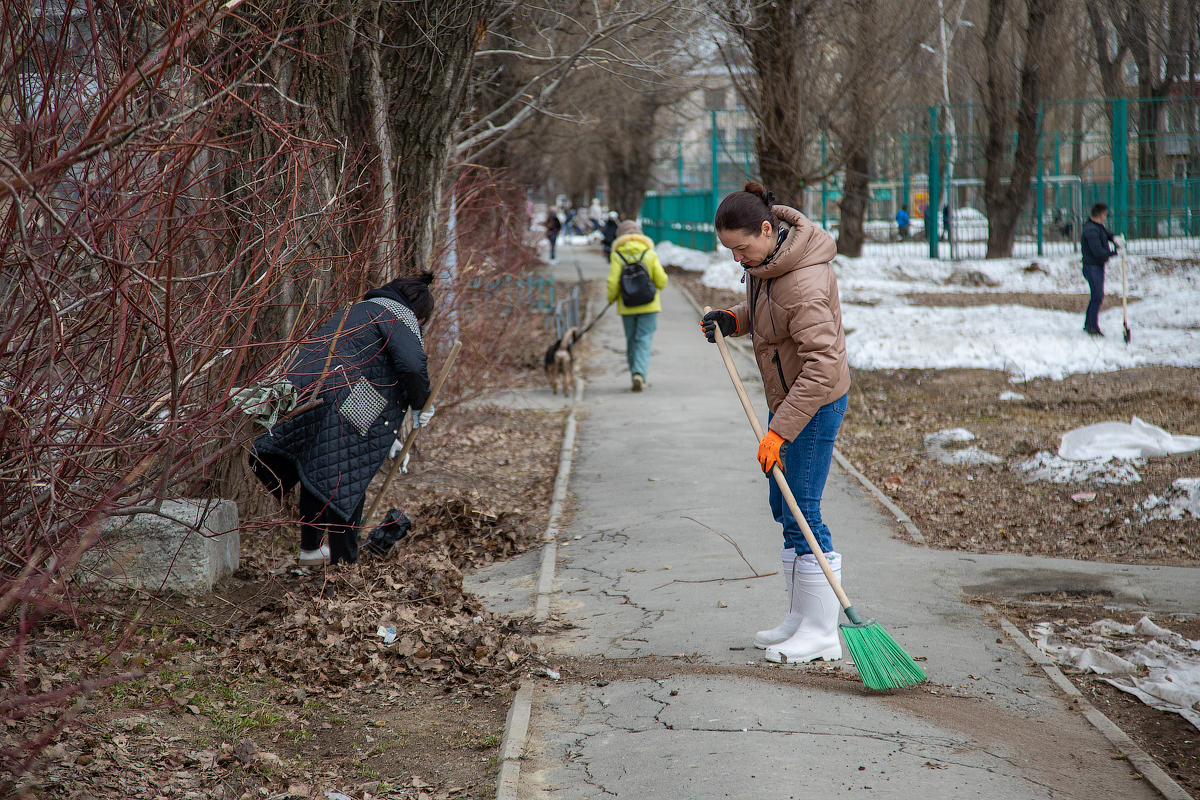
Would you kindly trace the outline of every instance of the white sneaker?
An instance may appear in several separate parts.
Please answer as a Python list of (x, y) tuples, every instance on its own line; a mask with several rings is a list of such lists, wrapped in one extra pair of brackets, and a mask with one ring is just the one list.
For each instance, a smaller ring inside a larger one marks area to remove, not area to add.
[[(796, 559), (793, 583), (793, 608), (798, 604), (801, 621), (793, 635), (785, 641), (767, 647), (765, 656), (768, 661), (779, 663), (801, 663), (822, 659), (828, 661), (841, 659), (842, 651), (838, 627), (838, 616), (841, 609), (836, 595), (816, 560), (810, 553)], [(832, 552), (826, 556), (837, 581), (841, 583), (841, 556)]]
[(306, 566), (322, 566), (328, 562), (330, 558), (330, 550), (328, 544), (324, 543), (318, 549), (310, 550), (301, 549), (299, 559), (299, 565), (303, 567)]

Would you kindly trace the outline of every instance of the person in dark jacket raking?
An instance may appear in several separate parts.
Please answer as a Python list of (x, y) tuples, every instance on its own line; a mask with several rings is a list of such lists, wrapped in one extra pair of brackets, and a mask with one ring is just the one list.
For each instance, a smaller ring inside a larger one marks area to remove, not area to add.
[(428, 400), (430, 385), (421, 329), (434, 310), (431, 272), (416, 277), (402, 278), (370, 291), (347, 311), (335, 316), (304, 343), (286, 375), (300, 396), (301, 411), (256, 439), (250, 462), (261, 482), (279, 498), (300, 483), (301, 566), (358, 561), (358, 536), (367, 488), (397, 440), (407, 408), (415, 413), (414, 425), (427, 424), (434, 411), (416, 413)]
[(1090, 297), (1085, 316), (1084, 331), (1093, 336), (1103, 336), (1098, 325), (1098, 315), (1104, 296), (1105, 263), (1114, 253), (1116, 245), (1114, 234), (1106, 228), (1105, 224), (1109, 210), (1107, 204), (1097, 203), (1091, 210), (1089, 220), (1083, 224), (1081, 243), (1082, 265), (1083, 274), (1089, 285)]

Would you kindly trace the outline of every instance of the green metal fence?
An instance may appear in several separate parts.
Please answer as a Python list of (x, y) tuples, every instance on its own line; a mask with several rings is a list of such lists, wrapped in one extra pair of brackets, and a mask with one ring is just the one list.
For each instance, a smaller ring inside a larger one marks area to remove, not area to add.
[[(1130, 252), (1175, 253), (1200, 251), (1200, 98), (1182, 96), (1157, 99), (1069, 100), (1043, 103), (1036, 176), (1017, 224), (1014, 255), (1047, 255), (1077, 252), (1079, 233), (1091, 207), (1099, 201), (1110, 206), (1109, 227), (1128, 238)], [(908, 254), (945, 258), (982, 258), (986, 251), (988, 225), (983, 183), (988, 167), (984, 154), (984, 116), (980, 106), (964, 104), (947, 107), (907, 107), (890, 110), (876, 130), (866, 228), (868, 253), (879, 247)], [(648, 235), (705, 251), (716, 247), (711, 222), (718, 200), (758, 174), (751, 121), (744, 111), (710, 111), (706, 130), (690, 139), (665, 143), (656, 174), (664, 190), (647, 196), (641, 215)], [(806, 188), (802, 209), (812, 220), (837, 233), (842, 176), (836, 174), (822, 184)], [(821, 163), (827, 152), (836, 152), (837, 140), (821, 138), (811, 146), (810, 163)], [(893, 220), (903, 205), (911, 217), (909, 236), (903, 240)], [(1004, 170), (1010, 172), (1017, 134), (1009, 131)]]

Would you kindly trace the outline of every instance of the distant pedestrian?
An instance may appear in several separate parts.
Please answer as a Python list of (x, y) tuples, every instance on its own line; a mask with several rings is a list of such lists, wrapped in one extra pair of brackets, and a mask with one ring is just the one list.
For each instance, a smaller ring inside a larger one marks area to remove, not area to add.
[(910, 221), (906, 206), (902, 206), (896, 215), (896, 219), (899, 241), (905, 241), (909, 237), (910, 227)]
[(952, 217), (949, 205), (948, 204), (943, 206), (942, 212), (943, 222), (944, 240), (948, 242), (952, 242)]
[[(773, 204), (773, 195), (759, 184), (748, 181), (745, 190), (728, 195), (718, 207), (714, 223), (719, 240), (745, 269), (748, 298), (731, 309), (706, 313), (701, 324), (709, 341), (714, 341), (717, 326), (725, 337), (751, 335), (770, 412), (768, 431), (759, 444), (757, 458), (764, 473), (770, 476), (774, 465), (779, 464), (803, 514), (836, 577), (840, 580), (842, 557), (833, 550), (832, 535), (821, 514), (821, 499), (831, 464), (836, 437), (846, 410), (851, 379), (836, 276), (830, 261), (837, 253), (833, 238), (794, 208)], [(785, 618), (776, 628), (756, 633), (753, 645), (766, 649), (766, 660), (787, 663), (840, 659), (842, 654), (837, 623), (840, 605), (774, 479), (768, 478), (770, 511), (783, 528), (782, 562), (791, 601)]]
[(610, 257), (613, 243), (616, 238), (618, 226), (618, 214), (614, 211), (610, 211), (601, 230), (603, 250), (606, 257)]
[(555, 208), (551, 207), (548, 211), (547, 217), (544, 223), (547, 238), (549, 242), (549, 264), (557, 264), (556, 251), (556, 247), (557, 239), (562, 228), (562, 222), (560, 221)]
[(398, 279), (366, 293), (364, 299), (332, 319), (303, 344), (286, 375), (308, 408), (278, 424), (255, 440), (251, 457), (252, 469), (270, 492), (280, 499), (299, 482), (300, 564), (306, 566), (358, 561), (358, 536), (367, 488), (396, 442), (407, 409), (414, 409), (417, 424), (426, 424), (434, 411), (418, 413), (428, 399), (430, 388), (421, 327), (433, 313), (434, 300), (429, 288), (433, 275), (427, 272), (418, 277)]
[(593, 230), (598, 230), (601, 226), (601, 222), (604, 216), (604, 214), (598, 198), (594, 197), (589, 207), (589, 217)]
[(610, 258), (610, 270), (607, 281), (607, 298), (610, 303), (616, 300), (624, 327), (627, 347), (627, 361), (631, 374), (631, 391), (641, 392), (646, 384), (654, 334), (661, 305), (660, 291), (667, 286), (668, 278), (653, 248), (653, 241), (644, 235), (639, 223), (626, 219), (617, 228)]
[(1105, 263), (1114, 253), (1116, 246), (1114, 234), (1106, 228), (1105, 224), (1109, 210), (1107, 204), (1099, 203), (1092, 207), (1089, 220), (1083, 224), (1081, 240), (1082, 268), (1083, 274), (1089, 285), (1090, 297), (1085, 316), (1084, 331), (1093, 336), (1103, 336), (1098, 325), (1098, 315), (1104, 296)]

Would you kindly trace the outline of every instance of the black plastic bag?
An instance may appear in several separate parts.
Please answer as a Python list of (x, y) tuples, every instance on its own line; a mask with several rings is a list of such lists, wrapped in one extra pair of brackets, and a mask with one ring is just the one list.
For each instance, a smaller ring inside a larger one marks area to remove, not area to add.
[(412, 522), (401, 510), (390, 509), (381, 524), (372, 529), (367, 538), (365, 549), (374, 555), (382, 557), (386, 555), (394, 544), (405, 537), (411, 530)]

